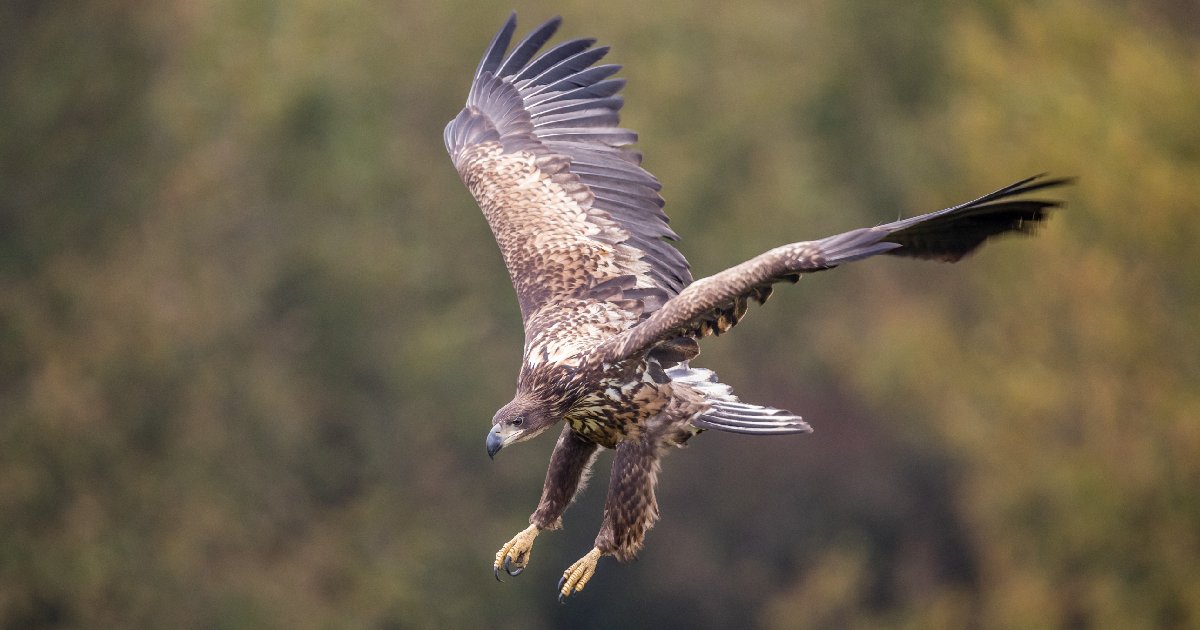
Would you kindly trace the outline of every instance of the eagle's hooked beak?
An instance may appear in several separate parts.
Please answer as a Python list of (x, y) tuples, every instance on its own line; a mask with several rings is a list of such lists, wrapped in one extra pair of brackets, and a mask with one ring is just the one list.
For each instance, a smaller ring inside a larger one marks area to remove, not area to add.
[(504, 438), (497, 433), (497, 427), (493, 426), (488, 435), (486, 441), (486, 447), (489, 458), (494, 458), (494, 456), (504, 445)]

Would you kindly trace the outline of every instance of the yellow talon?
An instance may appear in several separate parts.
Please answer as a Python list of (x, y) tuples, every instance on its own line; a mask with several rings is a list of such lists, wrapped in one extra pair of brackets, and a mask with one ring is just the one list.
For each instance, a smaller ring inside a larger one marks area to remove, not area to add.
[(581, 591), (594, 575), (598, 561), (603, 554), (599, 548), (594, 548), (564, 572), (559, 584), (559, 602), (563, 601), (572, 594)]
[(519, 533), (497, 552), (494, 564), (494, 574), (499, 581), (501, 569), (511, 576), (517, 576), (524, 570), (528, 563), (534, 541), (540, 531), (535, 525), (531, 525)]

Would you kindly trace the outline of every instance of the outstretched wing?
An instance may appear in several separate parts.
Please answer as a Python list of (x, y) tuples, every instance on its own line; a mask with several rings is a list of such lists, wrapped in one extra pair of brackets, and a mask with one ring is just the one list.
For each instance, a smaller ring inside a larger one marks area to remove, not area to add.
[(739, 265), (693, 283), (643, 322), (604, 343), (597, 354), (598, 360), (610, 362), (639, 354), (682, 337), (698, 338), (723, 332), (736, 324), (745, 313), (750, 298), (762, 303), (769, 297), (773, 283), (785, 280), (796, 282), (802, 274), (825, 270), (847, 262), (882, 254), (955, 262), (973, 251), (990, 238), (1009, 232), (1030, 233), (1059, 203), (1055, 201), (1016, 198), (1020, 195), (1069, 183), (1067, 179), (1043, 179), (1039, 176), (1021, 181), (969, 202), (939, 211), (869, 228), (863, 228), (816, 241), (795, 243), (774, 249)]
[(535, 57), (561, 23), (557, 17), (536, 28), (505, 55), (516, 24), (514, 13), (490, 44), (477, 69), (465, 108), (447, 125), (443, 139), (461, 177), (481, 207), (499, 245), (512, 280), (525, 321), (545, 306), (563, 298), (607, 299), (640, 316), (647, 315), (692, 281), (684, 256), (663, 240), (678, 238), (668, 226), (657, 179), (639, 166), (641, 155), (624, 147), (636, 141), (636, 133), (617, 126), (623, 80), (610, 78), (620, 66), (595, 64), (607, 53), (607, 47), (593, 48), (594, 40), (580, 39), (565, 42)]

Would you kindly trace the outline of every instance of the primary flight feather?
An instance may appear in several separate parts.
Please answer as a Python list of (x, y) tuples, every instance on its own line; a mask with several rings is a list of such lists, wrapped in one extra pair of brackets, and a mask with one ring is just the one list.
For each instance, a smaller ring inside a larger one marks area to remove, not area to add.
[(563, 423), (538, 505), (527, 527), (498, 551), (493, 572), (517, 575), (527, 566), (535, 537), (542, 531), (556, 529), (601, 447), (616, 449), (601, 529), (592, 550), (565, 571), (558, 587), (560, 600), (584, 588), (604, 554), (624, 561), (634, 557), (658, 516), (654, 492), (661, 455), (706, 429), (764, 435), (810, 432), (810, 426), (791, 412), (741, 402), (711, 371), (690, 366), (702, 337), (727, 331), (741, 319), (751, 301), (766, 302), (774, 283), (880, 254), (955, 262), (992, 237), (1009, 232), (1029, 233), (1059, 203), (1023, 195), (1067, 183), (1062, 179), (1029, 178), (952, 208), (817, 240), (784, 245), (724, 271), (693, 282), (688, 262), (669, 242), (678, 238), (668, 225), (658, 180), (640, 166), (641, 155), (629, 148), (637, 134), (618, 125), (623, 80), (612, 78), (620, 66), (599, 63), (609, 50), (590, 39), (573, 39), (538, 54), (560, 25), (559, 17), (540, 25), (507, 52), (517, 23), (513, 14), (493, 39), (477, 67), (465, 108), (445, 127), (444, 142), (462, 179), (478, 203), (496, 239), (516, 291), (525, 327), (525, 345), (516, 396), (496, 413), (487, 440), (488, 455)]

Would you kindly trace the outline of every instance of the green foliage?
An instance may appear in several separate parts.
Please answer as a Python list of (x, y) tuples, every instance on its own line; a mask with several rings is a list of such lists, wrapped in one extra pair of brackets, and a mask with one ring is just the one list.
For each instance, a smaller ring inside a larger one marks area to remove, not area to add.
[(550, 439), (485, 460), (487, 418), (512, 392), (522, 339), (516, 304), (490, 233), (444, 155), (440, 129), (462, 104), (472, 68), (509, 6), (463, 3), (84, 2), (69, 6), (15, 1), (0, 8), (0, 627), (698, 627), (1195, 627), (1200, 615), (1200, 272), (1193, 245), (1200, 233), (1200, 48), (1187, 3), (949, 3), (740, 2), (698, 9), (691, 3), (520, 3), (523, 28), (562, 11), (566, 36), (599, 36), (627, 68), (625, 124), (641, 132), (647, 167), (661, 178), (682, 249), (702, 276), (775, 245), (934, 209), (1040, 171), (1080, 176), (1063, 209), (1036, 238), (1002, 241), (956, 267), (897, 260), (864, 262), (784, 288), (728, 337), (706, 342), (701, 363), (719, 371), (745, 399), (798, 410), (818, 428), (812, 437), (757, 439), (707, 434), (667, 460), (659, 495), (664, 515), (636, 566), (606, 562), (584, 596), (560, 608), (550, 591), (561, 570), (588, 548), (599, 521), (607, 460), (561, 532), (540, 538), (532, 567), (514, 584), (496, 585), (488, 568), (496, 548), (523, 525), (539, 491)]

